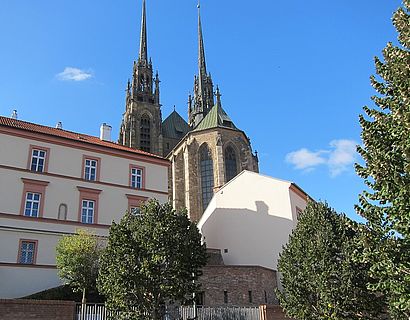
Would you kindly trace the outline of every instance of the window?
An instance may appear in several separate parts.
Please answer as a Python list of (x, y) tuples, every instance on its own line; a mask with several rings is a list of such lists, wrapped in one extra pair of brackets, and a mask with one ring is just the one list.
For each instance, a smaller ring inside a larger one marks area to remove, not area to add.
[(32, 152), (31, 165), (31, 169), (32, 171), (43, 172), (44, 170), (45, 161), (46, 157), (46, 151), (35, 149), (33, 149)]
[(101, 159), (96, 157), (85, 155), (83, 155), (83, 156), (82, 176), (85, 180), (90, 181), (99, 181), (100, 179), (100, 169)]
[(265, 289), (264, 292), (264, 298), (266, 304), (268, 302), (267, 293)]
[(224, 303), (227, 304), (228, 302), (228, 292), (226, 291), (224, 291)]
[(40, 193), (28, 192), (26, 194), (25, 208), (24, 212), (24, 216), (37, 217), (39, 216), (40, 203), (41, 195)]
[(130, 209), (130, 213), (136, 216), (141, 216), (141, 209), (138, 207), (131, 207)]
[(150, 118), (146, 115), (145, 115), (141, 118), (140, 125), (140, 146), (141, 150), (148, 152), (150, 152)]
[(29, 154), (28, 164), (27, 166), (28, 170), (30, 170), (36, 172), (40, 172), (40, 173), (49, 171), (48, 170), (48, 166), (49, 150), (51, 149), (45, 147), (30, 145)]
[(303, 212), (303, 210), (301, 208), (297, 207), (296, 208), (296, 212), (297, 220), (299, 220)]
[(18, 263), (25, 264), (35, 264), (36, 260), (37, 240), (20, 240), (19, 247), (18, 259)]
[(248, 299), (249, 303), (253, 303), (252, 291), (248, 291)]
[(144, 187), (145, 182), (144, 175), (144, 168), (131, 165), (130, 166), (130, 187), (137, 189), (143, 189)]
[(31, 217), (42, 217), (43, 213), (44, 204), (46, 187), (50, 182), (35, 180), (31, 179), (23, 178), (21, 179), (24, 184), (22, 195), (20, 214), (24, 216)]
[(89, 200), (82, 200), (82, 201), (81, 222), (83, 223), (92, 224), (94, 221), (94, 215), (95, 205), (95, 201)]
[(209, 203), (213, 195), (214, 180), (213, 169), (213, 163), (211, 153), (207, 145), (205, 144), (201, 146), (199, 154), (200, 154), (200, 170), (201, 182), (202, 200), (203, 210), (205, 210)]
[(195, 295), (195, 301), (197, 305), (202, 306), (204, 305), (205, 295), (205, 293), (204, 292), (200, 292)]
[(236, 155), (234, 149), (230, 146), (228, 146), (225, 150), (224, 160), (225, 162), (225, 172), (226, 182), (230, 181), (233, 178), (237, 175), (237, 166)]
[(96, 160), (86, 159), (85, 162), (85, 180), (95, 181), (96, 179), (97, 166), (97, 162)]
[(77, 188), (80, 193), (80, 201), (79, 206), (78, 221), (82, 223), (90, 224), (94, 224), (98, 223), (98, 211), (99, 195), (101, 192), (101, 190), (82, 187), (78, 186)]
[(129, 212), (136, 215), (136, 216), (140, 216), (141, 215), (140, 206), (149, 198), (140, 196), (130, 194), (126, 194), (126, 196), (128, 200), (128, 212)]

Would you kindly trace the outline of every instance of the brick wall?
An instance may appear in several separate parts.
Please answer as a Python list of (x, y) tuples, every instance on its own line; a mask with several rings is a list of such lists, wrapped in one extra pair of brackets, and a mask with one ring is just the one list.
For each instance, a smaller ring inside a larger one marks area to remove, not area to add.
[(259, 307), (260, 309), (261, 320), (292, 320), (292, 319), (286, 316), (283, 310), (280, 306), (276, 305), (262, 305)]
[(73, 320), (75, 313), (75, 302), (68, 301), (30, 300), (8, 300), (0, 299), (0, 319), (3, 320), (42, 320)]
[(276, 272), (270, 269), (258, 266), (244, 266), (208, 265), (202, 269), (203, 273), (199, 280), (201, 282), (204, 300), (203, 302), (205, 306), (258, 306), (261, 304), (272, 304), (276, 303), (276, 297), (274, 291), (276, 287)]

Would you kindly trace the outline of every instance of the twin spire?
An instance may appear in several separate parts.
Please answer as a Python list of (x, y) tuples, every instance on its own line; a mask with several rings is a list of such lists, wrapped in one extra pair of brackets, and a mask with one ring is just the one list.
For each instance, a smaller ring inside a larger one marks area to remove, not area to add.
[(142, 11), (141, 30), (140, 39), (139, 62), (143, 62), (148, 63), (147, 44), (147, 37), (146, 18), (146, 4), (145, 0), (143, 0)]
[[(194, 85), (194, 96), (189, 98), (189, 108), (188, 112), (189, 124), (193, 129), (202, 120), (214, 105), (214, 98), (213, 85), (211, 77), (207, 72), (206, 67), (205, 54), (200, 11), (200, 2), (198, 1), (197, 9), (198, 7), (198, 74), (195, 78)], [(146, 1), (143, 0), (142, 5), (141, 34), (140, 32), (140, 44), (138, 60), (138, 66), (143, 67), (149, 67), (150, 69), (151, 64), (148, 60), (146, 13)], [(145, 84), (139, 84), (140, 80), (138, 78), (138, 88), (142, 87), (143, 89)]]

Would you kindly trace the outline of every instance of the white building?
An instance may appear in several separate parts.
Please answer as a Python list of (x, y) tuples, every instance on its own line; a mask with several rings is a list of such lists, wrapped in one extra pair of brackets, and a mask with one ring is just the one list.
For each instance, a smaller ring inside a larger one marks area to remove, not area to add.
[(298, 217), (307, 205), (308, 195), (294, 183), (277, 179), (248, 171), (242, 171), (239, 175), (223, 186), (213, 197), (198, 224), (208, 248), (221, 249), (222, 254), (225, 265), (255, 265), (277, 270), (277, 262), (283, 245), (287, 243), (289, 236), (296, 225)]
[(78, 228), (86, 228), (98, 235), (106, 236), (112, 221), (119, 221), (126, 210), (136, 210), (140, 204), (150, 198), (155, 198), (162, 202), (166, 202), (168, 198), (168, 161), (160, 157), (138, 150), (119, 145), (110, 141), (110, 126), (102, 125), (100, 138), (35, 124), (4, 117), (0, 117), (0, 298), (15, 298), (60, 285), (55, 264), (55, 247), (61, 235), (74, 233)]

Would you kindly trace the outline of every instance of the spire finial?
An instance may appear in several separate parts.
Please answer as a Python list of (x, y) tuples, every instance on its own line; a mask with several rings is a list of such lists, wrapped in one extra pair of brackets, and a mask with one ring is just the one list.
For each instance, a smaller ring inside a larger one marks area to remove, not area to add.
[(140, 42), (139, 57), (139, 61), (141, 61), (148, 62), (147, 47), (147, 42), (146, 13), (146, 4), (145, 0), (143, 0), (142, 11), (141, 27)]
[(217, 100), (217, 106), (221, 107), (221, 95), (220, 90), (218, 85), (217, 84), (216, 93), (215, 93)]

